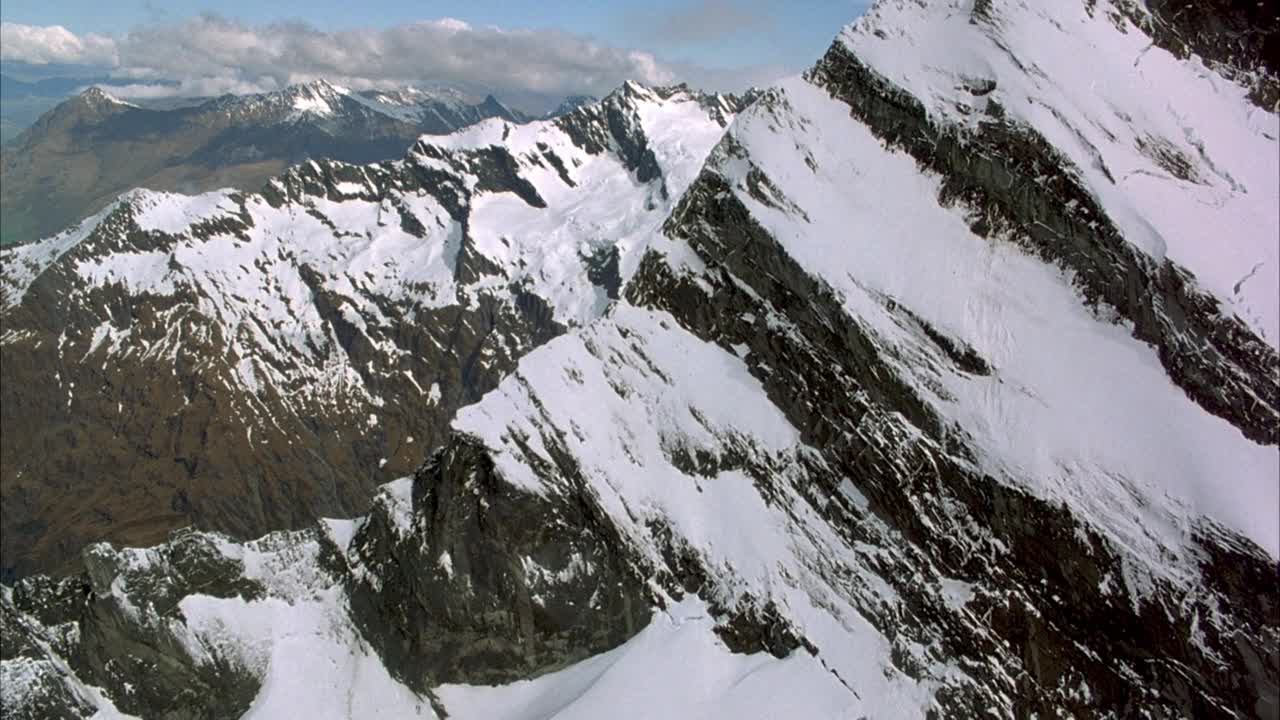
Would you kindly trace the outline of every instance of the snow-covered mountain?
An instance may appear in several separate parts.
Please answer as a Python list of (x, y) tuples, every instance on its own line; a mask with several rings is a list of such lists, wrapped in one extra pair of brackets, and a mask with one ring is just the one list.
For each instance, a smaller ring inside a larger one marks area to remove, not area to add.
[(413, 126), (419, 133), (444, 134), (489, 118), (497, 118), (515, 122), (524, 122), (531, 119), (519, 111), (507, 107), (490, 94), (478, 102), (461, 92), (452, 88), (428, 89), (409, 88), (381, 91), (354, 91), (321, 79), (312, 82), (290, 86), (280, 91), (255, 95), (227, 96), (213, 100), (209, 106), (231, 114), (249, 117), (268, 124), (294, 122), (304, 119), (351, 123), (370, 117), (395, 120)]
[[(3, 568), (24, 573), (76, 557), (83, 543), (100, 538), (147, 544), (190, 522), (246, 536), (307, 523), (316, 516), (362, 513), (378, 484), (411, 472), (438, 443), (456, 409), (491, 390), (527, 350), (602, 313), (732, 117), (737, 99), (627, 85), (600, 103), (555, 120), (519, 125), (495, 118), (446, 137), (423, 136), (404, 160), (365, 166), (313, 161), (297, 166), (255, 195), (222, 190), (192, 197), (148, 191), (130, 192), (80, 226), (46, 241), (3, 251), (3, 417), (7, 430), (1, 439), (4, 504)], [(100, 492), (65, 497), (66, 484), (94, 483)], [(46, 462), (54, 446), (62, 461)]]
[[(515, 122), (526, 122), (531, 119), (528, 115), (505, 105), (492, 95), (488, 95), (477, 103), (458, 91), (446, 88), (438, 90), (428, 90), (413, 88), (393, 91), (363, 91), (354, 96), (380, 112), (414, 124), (426, 132), (441, 134), (490, 118), (497, 118)], [(570, 107), (561, 112), (554, 113), (551, 117), (562, 115), (575, 108)]]
[(137, 187), (191, 193), (230, 187), (253, 192), (289, 166), (315, 157), (358, 163), (400, 159), (421, 133), (445, 134), (491, 117), (521, 123), (530, 118), (492, 98), (474, 99), (449, 89), (357, 92), (319, 80), (264, 94), (221, 97), (168, 109), (137, 106), (95, 86), (53, 108), (3, 150), (3, 185), (0, 189), (0, 244), (27, 242), (54, 234), (109, 205), (122, 192)]
[[(1276, 289), (1280, 121), (1270, 95), (1275, 24), (1269, 10), (1206, 3), (1191, 13), (1156, 2), (1013, 0), (929, 3), (881, 0), (810, 71), (739, 105), (729, 99), (630, 85), (557, 121), (518, 126), (496, 121), (417, 145), (406, 161), (361, 168), (317, 163), (284, 176), (261, 196), (131, 197), (94, 225), (6, 256), (5, 406), (12, 402), (10, 367), (92, 367), (155, 358), (147, 378), (186, 377), (203, 362), (270, 403), (245, 400), (236, 427), (264, 433), (291, 405), (370, 395), (378, 425), (346, 442), (359, 442), (400, 412), (408, 429), (431, 394), (391, 387), (375, 349), (442, 325), (433, 297), (470, 309), (480, 297), (517, 316), (535, 296), (546, 336), (507, 343), (488, 386), (441, 412), (453, 418), (423, 445), (439, 446), (414, 474), (380, 486), (368, 513), (246, 542), (188, 530), (147, 551), (90, 545), (78, 576), (25, 578), (0, 594), (6, 703), (18, 716), (587, 718), (608, 717), (1272, 717), (1280, 708), (1280, 362)], [(167, 331), (182, 324), (143, 303), (180, 307), (209, 328), (166, 341), (158, 330), (123, 330), (114, 317), (149, 318)], [(324, 357), (335, 375), (313, 375), (307, 357)], [(398, 344), (409, 362), (431, 345)], [(421, 294), (401, 311), (404, 287)]]

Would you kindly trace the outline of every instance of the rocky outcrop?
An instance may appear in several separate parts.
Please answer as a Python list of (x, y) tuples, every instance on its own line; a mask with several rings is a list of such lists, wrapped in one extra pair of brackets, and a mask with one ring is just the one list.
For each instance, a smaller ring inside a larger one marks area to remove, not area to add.
[(89, 717), (97, 710), (94, 704), (75, 689), (68, 681), (68, 672), (57, 651), (57, 641), (41, 623), (18, 610), (12, 599), (12, 591), (6, 587), (0, 590), (0, 702), (4, 706), (6, 716), (27, 720), (54, 718), (61, 720), (76, 720)]
[(179, 601), (195, 593), (216, 597), (260, 598), (266, 594), (262, 584), (245, 577), (243, 563), (222, 553), (222, 538), (182, 531), (169, 542), (152, 550), (118, 551), (106, 545), (94, 545), (84, 551), (84, 573), (55, 582), (40, 576), (20, 581), (6, 600), (6, 616), (20, 628), (37, 628), (52, 637), (39, 644), (58, 669), (56, 676), (70, 698), (80, 697), (77, 709), (66, 717), (88, 717), (94, 710), (83, 689), (86, 684), (107, 693), (121, 711), (140, 716), (177, 719), (234, 718), (244, 713), (259, 689), (260, 680), (236, 660), (200, 646), (185, 626)]
[(422, 692), (442, 683), (498, 684), (551, 671), (616, 646), (639, 631), (648, 620), (653, 602), (644, 582), (645, 573), (601, 508), (593, 506), (586, 487), (575, 497), (544, 497), (514, 488), (496, 473), (485, 449), (464, 436), (456, 436), (413, 477), (408, 505), (388, 497), (377, 503), (352, 546), (355, 580), (350, 590), (353, 618), (395, 675)]

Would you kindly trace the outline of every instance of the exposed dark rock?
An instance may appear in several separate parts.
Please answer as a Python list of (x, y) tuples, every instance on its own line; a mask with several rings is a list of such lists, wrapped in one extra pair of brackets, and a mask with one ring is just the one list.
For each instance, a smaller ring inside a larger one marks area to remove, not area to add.
[[(851, 107), (851, 113), (883, 140), (910, 153), (926, 169), (942, 176), (941, 201), (962, 206), (972, 213), (972, 229), (982, 235), (1013, 240), (1039, 256), (1072, 271), (1087, 302), (1111, 307), (1134, 324), (1134, 336), (1156, 347), (1169, 376), (1205, 409), (1228, 420), (1257, 443), (1280, 444), (1280, 355), (1194, 283), (1188, 273), (1169, 260), (1156, 263), (1125, 239), (1079, 179), (1070, 162), (1033, 129), (1001, 118), (985, 118), (972, 133), (931, 122), (919, 101), (866, 67), (842, 42), (835, 42), (808, 77)], [(1041, 177), (1041, 182), (1018, 182), (1026, 177)]]
[[(975, 438), (943, 416), (901, 367), (918, 362), (933, 373), (1000, 378), (1001, 368), (889, 297), (876, 296), (907, 344), (887, 345), (753, 216), (738, 193), (806, 223), (807, 216), (730, 137), (673, 211), (662, 232), (698, 259), (677, 269), (662, 252), (650, 251), (623, 288), (616, 247), (581, 253), (589, 280), (615, 299), (657, 311), (704, 342), (732, 349), (799, 435), (799, 454), (770, 460), (734, 436), (712, 449), (664, 437), (662, 458), (696, 484), (740, 471), (771, 510), (804, 534), (815, 522), (862, 564), (805, 556), (822, 591), (845, 600), (887, 643), (886, 673), (938, 684), (929, 717), (1272, 717), (1280, 710), (1280, 570), (1263, 549), (1206, 519), (1196, 521), (1178, 577), (1076, 508), (1029, 492), (1014, 470), (985, 470)], [(409, 362), (428, 363), (443, 389), (440, 405), (408, 401), (382, 410), (378, 429), (360, 425), (362, 411), (328, 418), (305, 412), (282, 419), (289, 431), (257, 445), (216, 444), (230, 428), (194, 417), (137, 427), (88, 401), (41, 400), (5, 385), (5, 420), (46, 412), (56, 441), (93, 457), (97, 469), (127, 457), (146, 473), (187, 475), (147, 500), (202, 524), (306, 523), (300, 498), (273, 488), (272, 462), (322, 477), (306, 511), (346, 505), (374, 480), (360, 476), (406, 428), (430, 424), (435, 451), (413, 476), (384, 487), (348, 548), (319, 529), (298, 535), (317, 542), (325, 581), (344, 590), (351, 621), (397, 679), (427, 698), (440, 683), (496, 684), (538, 676), (617, 646), (635, 635), (669, 599), (694, 594), (706, 601), (721, 642), (733, 653), (808, 654), (825, 665), (831, 640), (795, 621), (787, 602), (746, 593), (661, 518), (640, 522), (653, 544), (642, 551), (621, 517), (610, 517), (561, 429), (531, 391), (529, 418), (543, 432), (536, 442), (511, 424), (502, 439), (538, 481), (536, 492), (503, 475), (482, 440), (444, 428), (453, 410), (493, 389), (522, 353), (562, 332), (545, 300), (518, 283), (441, 310), (370, 298), (394, 327), (375, 328), (309, 264), (298, 270), (322, 323), (367, 386), (389, 397), (416, 398), (374, 347), (391, 342)], [(886, 142), (941, 178), (941, 202), (966, 209), (975, 233), (1018, 245), (1073, 272), (1087, 303), (1115, 308), (1159, 354), (1167, 372), (1195, 401), (1260, 443), (1280, 441), (1280, 358), (1172, 264), (1153, 262), (1126, 242), (1061, 154), (1036, 133), (993, 110), (970, 133), (932, 123), (917, 100), (878, 76), (837, 43), (810, 75)], [(274, 592), (210, 535), (185, 530), (150, 552), (91, 546), (81, 574), (65, 579), (27, 578), (0, 597), (0, 658), (64, 659), (79, 678), (105, 689), (121, 709), (151, 718), (235, 718), (253, 701), (263, 677), (228, 655), (198, 661), (179, 635), (182, 599), (193, 594), (252, 600)], [(381, 165), (354, 177), (347, 168), (318, 163), (290, 172), (266, 198), (273, 203), (339, 195), (339, 184), (368, 180), (370, 197), (409, 187), (431, 192), (459, 227), (455, 278), (497, 280), (504, 271), (469, 243), (470, 189), (440, 166)], [(68, 323), (91, 327), (107, 316), (146, 339), (192, 319), (178, 310), (195, 299), (137, 297), (100, 289), (85, 308), (58, 302), (73, 276), (63, 268), (40, 278), (19, 318), (51, 340)], [(209, 414), (230, 402), (224, 376), (214, 371), (177, 381), (70, 368), (59, 356), (30, 354), (13, 377), (29, 381), (52, 366), (100, 389), (101, 401), (173, 409), (170, 393)], [(572, 111), (559, 122), (588, 153), (619, 146), (629, 171), (657, 187), (662, 178), (631, 103), (644, 90), (629, 85), (597, 106)], [(543, 202), (504, 148), (455, 153), (421, 142), (414, 152), (465, 171), (490, 191), (509, 191), (534, 208)], [(38, 517), (18, 537), (68, 536), (42, 505), (70, 458), (15, 443), (21, 457), (39, 457), (52, 468), (35, 481), (7, 486), (4, 521)], [(79, 253), (107, 246), (166, 252), (170, 238), (137, 230), (125, 209)], [(36, 684), (35, 716), (82, 717), (88, 705), (65, 686)], [(1141, 149), (1170, 172), (1194, 183), (1195, 162), (1154, 136)], [(235, 498), (200, 496), (198, 479), (257, 471)], [(126, 503), (92, 500), (85, 515), (108, 526), (129, 519)], [(1151, 17), (1194, 52), (1175, 11), (1160, 6)], [(739, 188), (716, 169), (725, 157), (748, 165)], [(965, 79), (965, 90), (979, 98), (995, 92), (996, 80)], [(570, 183), (564, 163), (543, 146), (538, 156)], [(974, 22), (997, 22), (992, 2), (973, 6)], [(237, 234), (246, 227), (232, 218), (210, 232)], [(411, 212), (390, 220), (417, 234)]]
[(92, 704), (68, 686), (65, 675), (50, 647), (53, 641), (46, 629), (19, 611), (11, 601), (8, 590), (0, 590), (0, 660), (19, 668), (24, 675), (22, 688), (8, 685), (11, 676), (5, 675), (6, 685), (0, 688), (0, 702), (4, 717), (16, 720), (80, 720), (92, 716), (96, 710)]
[[(1273, 3), (1244, 0), (1206, 0), (1188, 3), (1169, 0), (1127, 0), (1115, 4), (1119, 17), (1130, 21), (1150, 35), (1156, 45), (1181, 58), (1196, 54), (1228, 78), (1239, 81), (1251, 88), (1250, 98), (1261, 107), (1275, 112), (1280, 109), (1280, 9)], [(1086, 5), (1092, 12), (1096, 6), (1095, 0), (1087, 0)]]
[[(730, 614), (716, 629), (717, 635), (732, 652), (741, 653), (767, 652), (778, 658), (784, 658), (798, 649), (806, 645), (806, 641), (795, 633), (785, 618), (781, 616), (776, 606), (770, 602), (760, 609), (753, 608), (736, 614)], [(805, 649), (812, 653), (816, 651), (810, 643)]]
[[(1228, 547), (1239, 569), (1203, 568), (1212, 593), (1188, 603), (1174, 588), (1158, 587), (1149, 598), (1117, 585), (1121, 562), (1108, 540), (1078, 525), (1068, 508), (1055, 506), (967, 468), (967, 438), (943, 424), (894, 372), (830, 292), (807, 275), (753, 219), (718, 174), (705, 170), (673, 215), (665, 231), (689, 243), (708, 266), (700, 284), (671, 273), (659, 255), (647, 256), (624, 295), (632, 302), (664, 309), (705, 340), (747, 345), (750, 370), (811, 446), (821, 448), (828, 470), (810, 469), (814, 504), (842, 531), (878, 546), (897, 544), (873, 530), (855, 507), (835, 508), (823, 499), (834, 496), (840, 478), (850, 478), (869, 502), (872, 513), (910, 544), (881, 574), (914, 608), (908, 616), (883, 616), (869, 607), (867, 617), (888, 637), (944, 637), (946, 657), (967, 667), (980, 685), (938, 695), (945, 716), (963, 714), (992, 701), (991, 692), (1011, 694), (1018, 717), (1058, 711), (1132, 713), (1136, 696), (1158, 716), (1225, 716), (1224, 707), (1246, 712), (1271, 706), (1277, 675), (1267, 663), (1280, 637), (1274, 606), (1275, 570), (1261, 550), (1241, 539), (1203, 540), (1203, 551), (1218, 558)], [(914, 580), (923, 574), (959, 577), (984, 589), (968, 617), (986, 617), (980, 626), (942, 611)], [(922, 331), (961, 372), (991, 371), (920, 325)], [(1000, 549), (978, 561), (968, 523), (984, 528)], [(890, 415), (896, 411), (925, 433), (926, 440), (905, 444)], [(1198, 639), (1188, 629), (1191, 617), (1207, 617), (1214, 606), (1236, 608), (1210, 629), (1202, 622)], [(989, 657), (999, 657), (1017, 683), (1013, 688), (982, 667)], [(919, 672), (909, 654), (894, 654), (895, 662), (908, 676)], [(763, 322), (772, 315), (785, 318), (789, 333)], [(1086, 702), (1074, 689), (1083, 679), (1091, 690)], [(1225, 658), (1233, 672), (1220, 670)]]
[(413, 478), (411, 515), (396, 516), (390, 504), (377, 504), (354, 544), (357, 562), (378, 580), (357, 580), (350, 589), (353, 618), (396, 676), (420, 691), (445, 682), (495, 684), (547, 672), (620, 644), (646, 624), (652, 604), (641, 573), (608, 520), (584, 496), (544, 497), (514, 487), (497, 476), (485, 450), (464, 436), (456, 436)]
[[(580, 108), (557, 119), (557, 125), (566, 132), (575, 144), (592, 154), (599, 154), (612, 147), (617, 147), (624, 165), (634, 174), (638, 182), (645, 183), (661, 178), (661, 170), (640, 126), (640, 120), (629, 98), (630, 94), (636, 92), (627, 85), (598, 104)], [(665, 198), (667, 190), (664, 182), (659, 190)]]
[(256, 695), (260, 685), (256, 675), (233, 659), (216, 655), (211, 659), (197, 657), (174, 629), (184, 620), (177, 603), (195, 592), (214, 597), (260, 598), (262, 586), (244, 577), (244, 566), (221, 553), (216, 537), (180, 530), (166, 544), (149, 551), (118, 551), (106, 545), (91, 546), (84, 553), (85, 574), (59, 581), (37, 577), (22, 580), (14, 590), (12, 604), (6, 590), (5, 613), (55, 631), (70, 628), (66, 633), (49, 634), (36, 645), (46, 653), (55, 652), (65, 664), (60, 671), (62, 686), (69, 689), (68, 669), (83, 681), (106, 690), (121, 710), (142, 716), (178, 720), (240, 717)]
[[(22, 303), (5, 314), (5, 330), (21, 328), (34, 333), (28, 342), (0, 346), (4, 377), (0, 413), (7, 431), (0, 438), (4, 501), (0, 509), (6, 531), (0, 539), (0, 566), (8, 579), (39, 570), (74, 571), (80, 547), (101, 539), (139, 546), (161, 542), (170, 530), (189, 524), (247, 539), (271, 530), (305, 527), (317, 516), (348, 516), (363, 513), (376, 486), (416, 469), (458, 407), (477, 400), (513, 368), (521, 355), (564, 331), (543, 300), (520, 286), (458, 298), (456, 303), (427, 309), (376, 288), (362, 287), (360, 299), (375, 304), (382, 317), (356, 323), (350, 315), (356, 299), (327, 290), (324, 277), (292, 254), (276, 259), (295, 266), (317, 314), (371, 396), (415, 399), (436, 384), (439, 401), (398, 402), (382, 410), (361, 405), (299, 408), (290, 392), (311, 396), (303, 377), (284, 393), (265, 388), (262, 398), (248, 399), (218, 320), (200, 311), (206, 289), (180, 286), (170, 295), (133, 294), (125, 285), (108, 285), (77, 295), (74, 265), (117, 253), (172, 252), (177, 238), (138, 229), (133, 206), (126, 202), (31, 286)], [(307, 208), (314, 197), (337, 199), (357, 185), (370, 201), (402, 192), (425, 192), (439, 199), (463, 228), (453, 270), (462, 283), (503, 272), (474, 248), (466, 232), (471, 196), (452, 173), (429, 171), (415, 163), (389, 163), (359, 168), (326, 161), (299, 165), (268, 187), (264, 199), (278, 207), (288, 203)], [(104, 322), (128, 331), (137, 344), (162, 343), (177, 325), (182, 331), (172, 368), (156, 373), (147, 362), (80, 362), (62, 352), (57, 338), (78, 331), (85, 340)], [(480, 177), (489, 192), (514, 192), (536, 206), (543, 203), (504, 150), (438, 156)], [(192, 228), (196, 237), (244, 237), (253, 230), (242, 196), (234, 195), (240, 210)], [(286, 377), (313, 360), (262, 353), (258, 357)], [(76, 394), (72, 402), (47, 388), (51, 374), (64, 386), (97, 390)], [(269, 416), (250, 438), (236, 416)], [(401, 207), (391, 218), (413, 231), (417, 219)], [(100, 487), (100, 492), (62, 494), (76, 483)], [(366, 428), (367, 415), (377, 410), (377, 429)], [(31, 416), (45, 419), (37, 428), (25, 422)], [(312, 346), (316, 359), (330, 350)], [(274, 271), (261, 265), (264, 279)]]
[(588, 278), (594, 285), (604, 288), (608, 298), (618, 300), (622, 281), (619, 271), (619, 251), (613, 244), (596, 249), (590, 256), (583, 258), (588, 271)]

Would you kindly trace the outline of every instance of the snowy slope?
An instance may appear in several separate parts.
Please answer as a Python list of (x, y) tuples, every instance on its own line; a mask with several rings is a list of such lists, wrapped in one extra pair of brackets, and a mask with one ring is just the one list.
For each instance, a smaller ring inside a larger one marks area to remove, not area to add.
[(1280, 116), (1248, 101), (1248, 89), (1224, 78), (1196, 57), (1182, 60), (1159, 46), (1112, 3), (992, 1), (983, 12), (994, 22), (971, 22), (976, 4), (967, 0), (941, 3), (881, 2), (838, 38), (881, 75), (918, 98), (938, 121), (973, 126), (993, 102), (1041, 133), (1073, 163), (1128, 240), (1158, 261), (1166, 257), (1190, 270), (1202, 284), (1242, 318), (1274, 348), (1280, 348), (1280, 319), (1275, 290), (1280, 281), (1280, 222), (1275, 203), (1280, 193)]
[(489, 117), (517, 120), (523, 117), (494, 100), (475, 102), (457, 90), (446, 88), (430, 91), (410, 87), (398, 90), (356, 92), (349, 88), (320, 79), (311, 82), (295, 84), (274, 92), (240, 96), (228, 96), (211, 101), (208, 106), (228, 115), (252, 119), (270, 124), (307, 123), (357, 123), (371, 119), (384, 122), (395, 121), (428, 133), (446, 133)]
[(426, 132), (438, 132), (442, 130), (460, 128), (487, 118), (496, 118), (511, 121), (524, 121), (528, 119), (525, 115), (506, 106), (491, 95), (480, 102), (476, 102), (459, 91), (449, 88), (427, 90), (409, 87), (400, 90), (384, 91), (368, 91), (349, 94), (351, 98), (378, 112), (402, 121), (414, 124)]
[[(688, 334), (670, 317), (624, 306), (580, 336), (562, 338), (525, 358), (517, 372), (482, 402), (461, 412), (454, 427), (486, 443), (503, 480), (533, 493), (573, 493), (568, 476), (539, 477), (539, 468), (556, 465), (555, 458), (565, 453), (575, 461), (574, 482), (588, 482), (591, 495), (650, 566), (662, 566), (671, 541), (702, 564), (709, 576), (702, 595), (723, 606), (776, 604), (817, 647), (827, 669), (857, 693), (842, 700), (853, 716), (915, 717), (927, 706), (933, 684), (915, 682), (886, 663), (891, 645), (858, 612), (853, 590), (839, 576), (868, 567), (868, 560), (807, 504), (800, 489), (808, 483), (804, 460), (821, 463), (819, 452), (801, 443), (799, 433), (770, 401), (739, 357)], [(945, 680), (946, 668), (940, 668), (936, 683)]]
[[(705, 604), (691, 598), (658, 613), (636, 637), (612, 651), (538, 679), (499, 686), (446, 685), (429, 696), (417, 694), (391, 676), (351, 624), (339, 577), (330, 573), (321, 557), (325, 543), (342, 541), (341, 533), (353, 531), (350, 521), (322, 521), (319, 531), (272, 535), (242, 546), (217, 536), (187, 536), (186, 543), (199, 543), (220, 562), (232, 562), (243, 568), (243, 580), (264, 585), (263, 595), (254, 599), (191, 594), (181, 600), (182, 621), (165, 624), (139, 589), (177, 574), (172, 563), (186, 561), (173, 546), (144, 551), (126, 551), (108, 561), (117, 565), (119, 574), (105, 593), (113, 607), (123, 609), (125, 622), (148, 626), (181, 647), (184, 661), (247, 672), (260, 679), (260, 688), (242, 718), (313, 717), (321, 720), (372, 716), (435, 719), (440, 709), (458, 718), (596, 717), (607, 706), (620, 718), (642, 718), (685, 713), (694, 708), (704, 718), (777, 718), (799, 707), (827, 718), (845, 710), (850, 696), (834, 677), (808, 656), (777, 659), (765, 653), (742, 655), (730, 653), (715, 635), (713, 618)], [(57, 697), (40, 684), (42, 676), (62, 684), (100, 720), (124, 720), (133, 716), (120, 712), (101, 689), (83, 685), (57, 655), (44, 646), (50, 660), (6, 659), (3, 664), (6, 707), (15, 708)], [(39, 623), (13, 607), (12, 592), (4, 589), (6, 617), (31, 626)], [(149, 692), (140, 678), (124, 685), (127, 694)], [(679, 669), (668, 662), (674, 651), (692, 664)]]
[[(605, 309), (731, 117), (736, 103), (678, 88), (657, 90), (631, 86), (559, 119), (519, 125), (497, 118), (444, 137), (423, 136), (402, 161), (365, 166), (309, 161), (272, 180), (256, 195), (226, 190), (193, 196), (137, 189), (67, 234), (3, 251), (5, 406), (51, 405), (41, 411), (99, 439), (85, 442), (62, 471), (39, 462), (40, 431), (5, 434), (4, 473), (48, 489), (79, 473), (85, 476), (154, 459), (152, 470), (132, 470), (116, 480), (133, 495), (82, 499), (111, 516), (145, 515), (149, 531), (120, 540), (148, 543), (162, 539), (172, 507), (224, 517), (215, 527), (250, 535), (306, 522), (308, 515), (359, 513), (377, 484), (411, 471), (438, 442), (455, 409), (489, 390), (523, 353), (569, 326), (588, 323)], [(234, 495), (255, 497), (247, 517), (196, 476), (226, 478)], [(54, 528), (5, 548), (6, 567), (40, 543), (71, 530)], [(76, 514), (54, 516), (53, 499), (14, 513), (78, 525)], [(148, 485), (170, 486), (173, 463), (182, 463), (193, 485), (156, 493)], [(268, 500), (243, 468), (269, 466)], [(77, 542), (46, 549), (67, 559)], [(18, 379), (19, 372), (39, 374), (42, 381)]]
[[(739, 118), (728, 134), (750, 157), (750, 165), (722, 144), (712, 161), (754, 216), (806, 271), (825, 282), (841, 299), (850, 321), (866, 326), (877, 344), (898, 357), (896, 370), (933, 401), (941, 414), (972, 437), (983, 472), (1025, 484), (1047, 499), (1066, 501), (1126, 545), (1152, 555), (1179, 547), (1188, 533), (1186, 515), (1208, 514), (1279, 556), (1280, 459), (1274, 449), (1250, 441), (1228, 422), (1205, 413), (1167, 378), (1153, 349), (1133, 338), (1127, 329), (1089, 311), (1065, 274), (1016, 248), (973, 235), (961, 213), (928, 201), (938, 195), (938, 179), (921, 175), (909, 155), (889, 151), (837, 101), (808, 83), (792, 80)], [(974, 351), (995, 369), (988, 375), (940, 371), (929, 359), (929, 343), (904, 323), (889, 301)], [(771, 198), (757, 198), (750, 193), (747, 177), (751, 167), (767, 175), (777, 190)], [(1224, 468), (1231, 469), (1233, 493), (1217, 491)]]
[[(638, 88), (639, 132), (653, 144), (667, 190), (667, 197), (635, 179), (616, 154), (584, 151), (553, 120), (520, 125), (493, 119), (445, 137), (424, 136), (405, 162), (367, 168), (309, 162), (269, 187), (287, 194), (289, 185), (343, 174), (319, 195), (302, 194), (283, 206), (264, 196), (223, 191), (194, 197), (138, 190), (123, 198), (138, 231), (161, 233), (167, 240), (153, 249), (123, 247), (106, 252), (86, 252), (74, 268), (84, 290), (119, 283), (132, 295), (173, 295), (180, 287), (195, 289), (200, 314), (219, 321), (234, 358), (246, 355), (239, 338), (250, 335), (254, 346), (269, 356), (242, 367), (242, 378), (250, 388), (269, 380), (258, 375), (298, 362), (313, 347), (325, 347), (324, 328), (298, 270), (304, 265), (323, 277), (325, 288), (351, 300), (355, 321), (388, 324), (371, 297), (430, 308), (458, 304), (467, 292), (500, 291), (510, 284), (527, 288), (551, 304), (558, 322), (578, 325), (599, 315), (609, 298), (589, 278), (582, 257), (615, 247), (624, 273), (694, 174), (723, 129), (693, 96), (678, 94), (667, 99)], [(15, 272), (6, 272), (8, 306), (18, 305), (31, 282), (87, 237), (111, 209), (72, 232), (10, 251)], [(471, 154), (500, 145), (514, 160), (513, 174), (539, 199), (533, 202), (504, 188), (487, 188), (473, 172)], [(417, 167), (443, 172), (468, 196), (459, 218), (452, 217), (432, 188), (394, 188), (395, 173), (411, 172)], [(467, 243), (498, 268), (492, 275), (461, 288), (454, 283), (464, 221), (468, 227)], [(329, 355), (322, 366), (351, 378), (341, 356)], [(239, 221), (238, 232), (201, 232), (200, 226)], [(422, 230), (410, 233), (396, 213), (408, 215)], [(107, 323), (98, 341), (109, 340), (122, 331)], [(268, 378), (284, 386), (297, 376)], [(555, 155), (563, 173), (545, 158)], [(307, 93), (304, 100), (328, 97)]]
[(847, 690), (812, 658), (801, 654), (780, 660), (763, 653), (743, 656), (729, 653), (715, 637), (711, 618), (703, 604), (687, 600), (656, 616), (649, 625), (624, 645), (561, 671), (530, 680), (497, 687), (445, 685), (437, 691), (450, 717), (465, 720), (522, 720), (526, 718), (554, 717), (566, 720), (588, 720), (605, 716), (626, 720), (666, 717), (695, 717), (709, 720), (760, 719), (795, 717), (845, 717), (851, 710)]
[[(350, 352), (352, 326), (375, 344), (398, 303), (416, 320), (487, 295), (515, 307), (534, 295), (559, 326), (556, 337), (523, 345), (479, 400), (458, 409), (424, 466), (380, 488), (367, 514), (244, 543), (188, 531), (149, 551), (92, 546), (80, 580), (26, 579), (4, 598), (6, 623), (35, 650), (2, 665), (26, 698), (66, 699), (133, 712), (215, 707), (232, 716), (535, 718), (639, 717), (1266, 717), (1280, 710), (1274, 575), (1280, 552), (1280, 457), (1265, 422), (1277, 414), (1276, 298), (1258, 289), (1274, 264), (1276, 119), (1216, 67), (1165, 52), (1119, 3), (883, 2), (842, 34), (815, 70), (768, 90), (743, 110), (725, 99), (631, 85), (554, 123), (486, 122), (445, 138), (423, 138), (403, 163), (359, 168), (319, 164), (296, 169), (260, 196), (132, 197), (123, 202), (141, 237), (65, 236), (24, 257), (16, 314), (67, 274), (91, 286), (126, 285), (134, 297), (163, 296), (199, 277), (198, 309), (270, 361), (247, 363), (262, 388), (289, 387), (289, 364), (323, 346)], [(366, 431), (419, 397), (385, 394)], [(342, 323), (308, 298), (341, 297)], [(109, 247), (106, 262), (86, 262), (82, 250)], [(40, 673), (65, 680), (66, 692), (39, 684)], [(104, 333), (98, 353), (130, 345)], [(201, 687), (200, 698), (174, 697), (173, 687)]]

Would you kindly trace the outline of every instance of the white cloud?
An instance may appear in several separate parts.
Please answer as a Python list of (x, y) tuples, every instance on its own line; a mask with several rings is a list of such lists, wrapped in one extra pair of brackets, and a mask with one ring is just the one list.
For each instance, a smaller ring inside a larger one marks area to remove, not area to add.
[(112, 38), (92, 33), (80, 37), (63, 26), (34, 26), (9, 22), (0, 22), (0, 59), (22, 61), (35, 64), (57, 63), (112, 66), (117, 64), (117, 44)]
[(68, 62), (106, 66), (115, 77), (133, 82), (130, 87), (115, 90), (123, 96), (150, 97), (169, 95), (202, 96), (272, 91), (294, 83), (324, 78), (357, 90), (394, 87), (443, 85), (477, 93), (492, 92), (502, 97), (553, 97), (573, 94), (604, 95), (628, 78), (652, 85), (683, 81), (734, 90), (761, 79), (760, 69), (709, 72), (696, 67), (668, 64), (646, 51), (608, 46), (584, 37), (556, 30), (525, 30), (473, 25), (449, 18), (405, 24), (382, 29), (323, 31), (299, 22), (254, 26), (208, 14), (178, 23), (145, 25), (115, 39), (94, 34), (79, 36), (60, 26), (38, 27), (4, 22), (3, 59), (37, 63)]

